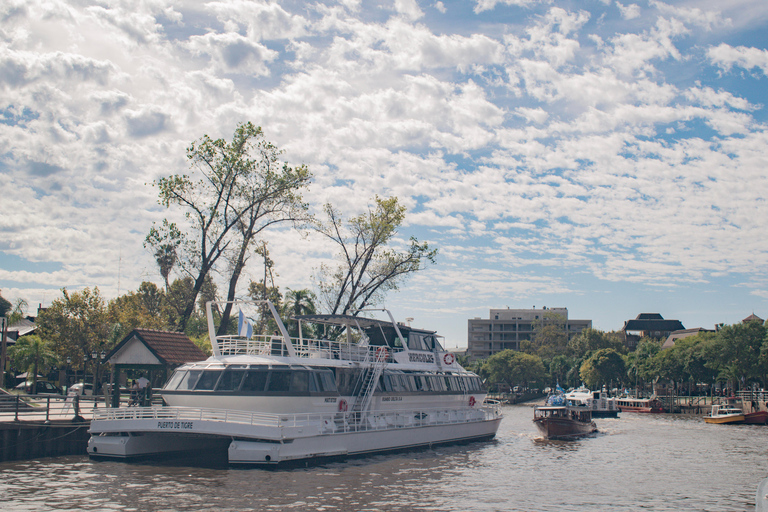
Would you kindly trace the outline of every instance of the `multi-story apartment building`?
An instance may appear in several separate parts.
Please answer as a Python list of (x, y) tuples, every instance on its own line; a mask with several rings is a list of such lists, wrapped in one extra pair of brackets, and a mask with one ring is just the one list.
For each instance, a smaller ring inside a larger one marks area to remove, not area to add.
[(532, 339), (536, 325), (541, 323), (544, 318), (554, 314), (559, 315), (564, 322), (564, 329), (570, 339), (586, 328), (592, 328), (592, 320), (573, 320), (568, 318), (568, 308), (545, 308), (537, 309), (535, 307), (531, 309), (491, 309), (489, 319), (476, 318), (468, 320), (468, 342), (467, 355), (470, 360), (484, 359), (498, 352), (508, 349), (519, 350), (519, 341)]

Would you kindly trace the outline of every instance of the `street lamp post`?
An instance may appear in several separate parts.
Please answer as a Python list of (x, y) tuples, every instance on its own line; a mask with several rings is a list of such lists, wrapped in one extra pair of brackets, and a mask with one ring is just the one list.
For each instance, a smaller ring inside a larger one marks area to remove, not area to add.
[(66, 372), (65, 381), (65, 385), (67, 389), (68, 390), (70, 386), (70, 380), (71, 364), (72, 360), (70, 356), (67, 356), (66, 361), (67, 365)]

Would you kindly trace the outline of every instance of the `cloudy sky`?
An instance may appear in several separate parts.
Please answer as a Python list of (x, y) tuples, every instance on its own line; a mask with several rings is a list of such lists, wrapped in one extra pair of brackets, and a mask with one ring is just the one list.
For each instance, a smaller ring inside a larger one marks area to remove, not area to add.
[[(307, 164), (315, 177), (306, 198), (314, 210), (329, 201), (347, 215), (362, 212), (374, 197), (395, 195), (409, 208), (401, 239), (412, 235), (439, 248), (438, 263), (386, 298), (396, 317), (445, 333), (449, 346), (466, 346), (467, 318), (488, 316), (488, 308), (568, 307), (571, 318), (592, 319), (596, 328), (613, 331), (641, 312), (657, 312), (691, 327), (737, 322), (751, 313), (768, 317), (768, 115), (768, 4), (765, 0), (627, 1), (604, 0), (340, 1), (336, 2), (7, 0), (0, 4), (0, 220), (0, 288), (7, 299), (25, 298), (33, 308), (62, 296), (60, 290), (98, 286), (107, 299), (137, 288), (141, 280), (162, 281), (151, 254), (141, 246), (152, 223), (174, 214), (159, 206), (152, 180), (188, 170), (184, 148), (204, 134), (230, 139), (238, 122), (259, 124), (291, 165)], [(333, 255), (324, 241), (285, 230), (268, 234), (282, 289), (309, 287), (313, 269)], [(248, 270), (255, 279), (262, 271), (255, 263)]]

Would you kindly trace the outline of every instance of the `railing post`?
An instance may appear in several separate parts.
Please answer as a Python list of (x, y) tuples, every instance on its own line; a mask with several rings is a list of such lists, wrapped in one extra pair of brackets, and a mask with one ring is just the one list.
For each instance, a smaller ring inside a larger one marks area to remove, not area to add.
[(46, 416), (45, 423), (49, 423), (50, 422), (49, 418), (50, 412), (50, 404), (51, 400), (50, 395), (47, 399)]
[(15, 412), (15, 416), (14, 421), (19, 421), (19, 414), (20, 396), (18, 395), (16, 395)]

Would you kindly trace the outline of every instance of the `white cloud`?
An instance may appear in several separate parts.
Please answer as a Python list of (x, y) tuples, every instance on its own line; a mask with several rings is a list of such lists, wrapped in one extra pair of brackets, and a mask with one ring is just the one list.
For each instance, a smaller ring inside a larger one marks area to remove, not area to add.
[(238, 72), (257, 76), (270, 74), (268, 64), (277, 58), (278, 53), (257, 42), (233, 32), (222, 34), (209, 33), (201, 36), (192, 36), (187, 45), (189, 49), (199, 54), (206, 54), (211, 56), (214, 66), (226, 72)]
[(617, 1), (616, 4), (620, 11), (623, 18), (627, 20), (634, 19), (640, 17), (641, 12), (640, 7), (636, 4), (630, 4), (626, 6)]
[(480, 13), (484, 11), (496, 9), (495, 8), (499, 5), (525, 7), (531, 7), (538, 3), (547, 4), (552, 3), (552, 0), (476, 0), (476, 5), (474, 9), (475, 13)]
[(762, 71), (764, 75), (768, 76), (768, 50), (745, 46), (733, 47), (725, 43), (722, 43), (716, 47), (708, 48), (707, 55), (711, 62), (726, 71), (730, 71), (733, 66), (738, 66), (748, 70), (758, 68)]
[(394, 0), (394, 7), (396, 11), (410, 21), (416, 21), (424, 16), (424, 12), (420, 9), (416, 0)]
[[(0, 250), (35, 262), (60, 261), (60, 271), (0, 270), (3, 289), (37, 294), (46, 288), (98, 286), (110, 297), (117, 293), (116, 262), (121, 259), (122, 291), (135, 288), (142, 279), (159, 279), (153, 260), (140, 245), (149, 225), (175, 212), (158, 207), (150, 182), (159, 176), (188, 171), (184, 148), (199, 136), (230, 137), (237, 122), (251, 120), (260, 125), (290, 163), (308, 163), (316, 179), (305, 198), (314, 210), (328, 200), (350, 215), (362, 211), (374, 195), (396, 195), (410, 210), (400, 236), (415, 234), (440, 248), (440, 269), (417, 276), (409, 285), (433, 298), (429, 305), (459, 312), (549, 293), (572, 296), (586, 287), (605, 292), (605, 281), (675, 289), (711, 285), (768, 264), (763, 222), (768, 183), (765, 173), (767, 139), (761, 95), (754, 88), (711, 72), (740, 68), (768, 75), (768, 51), (731, 32), (725, 44), (723, 32), (750, 25), (712, 2), (622, 5), (623, 20), (608, 0), (569, 8), (538, 1), (475, 2), (478, 15), (452, 21), (454, 10), (437, 3), (424, 14), (415, 2), (392, 2), (377, 10), (357, 1), (306, 7), (265, 2), (219, 2), (170, 8), (168, 2), (115, 2), (86, 7), (77, 2), (32, 0), (0, 6), (0, 146), (0, 170), (14, 194), (0, 204), (5, 230)], [(312, 267), (333, 257), (330, 246), (310, 237), (306, 240), (286, 229), (268, 233), (284, 287), (307, 287)], [(762, 12), (756, 3), (740, 3), (745, 11)], [(421, 309), (403, 293), (395, 300)]]

